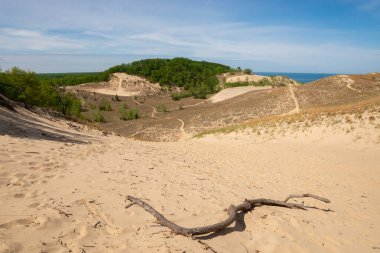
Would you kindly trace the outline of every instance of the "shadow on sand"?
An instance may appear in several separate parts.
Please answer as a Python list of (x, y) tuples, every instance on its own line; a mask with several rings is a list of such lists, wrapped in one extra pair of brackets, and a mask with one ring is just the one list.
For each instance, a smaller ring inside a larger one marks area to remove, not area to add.
[(7, 135), (20, 138), (24, 138), (40, 140), (44, 140), (82, 144), (88, 143), (96, 138), (94, 138), (84, 135), (63, 130), (56, 127), (46, 122), (44, 122), (37, 116), (35, 117), (32, 113), (28, 114), (21, 113), (16, 110), (10, 110), (7, 108), (0, 106), (0, 135)]

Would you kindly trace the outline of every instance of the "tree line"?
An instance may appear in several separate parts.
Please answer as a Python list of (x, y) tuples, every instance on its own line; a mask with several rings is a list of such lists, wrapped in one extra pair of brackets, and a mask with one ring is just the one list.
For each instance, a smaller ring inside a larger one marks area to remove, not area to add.
[(173, 99), (179, 99), (184, 97), (193, 96), (197, 98), (206, 98), (206, 94), (211, 94), (217, 91), (219, 82), (216, 75), (223, 73), (237, 71), (226, 65), (203, 61), (195, 61), (184, 58), (175, 58), (173, 59), (149, 59), (137, 61), (127, 64), (123, 64), (112, 67), (102, 72), (72, 73), (54, 73), (38, 74), (15, 67), (5, 71), (0, 71), (0, 93), (13, 100), (23, 102), (35, 106), (50, 108), (69, 116), (80, 117), (81, 107), (80, 100), (73, 95), (64, 91), (64, 86), (70, 86), (85, 83), (107, 81), (112, 73), (118, 72), (122, 72), (143, 77), (154, 83), (159, 83), (161, 86), (170, 88), (174, 86), (183, 88), (182, 92), (173, 94)]
[(27, 71), (14, 67), (6, 71), (0, 73), (0, 93), (12, 100), (22, 102), (29, 105), (53, 109), (54, 110), (71, 117), (80, 117), (81, 109), (81, 103), (79, 99), (72, 94), (64, 92), (64, 89), (53, 85), (48, 81), (40, 79), (35, 72)]

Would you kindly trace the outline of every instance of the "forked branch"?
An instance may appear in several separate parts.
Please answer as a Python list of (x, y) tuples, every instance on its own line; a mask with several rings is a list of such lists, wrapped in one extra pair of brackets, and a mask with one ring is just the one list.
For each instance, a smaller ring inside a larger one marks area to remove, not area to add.
[(157, 219), (157, 222), (163, 226), (167, 227), (175, 233), (186, 236), (195, 235), (200, 235), (218, 231), (226, 228), (234, 222), (237, 218), (237, 214), (240, 212), (246, 212), (252, 210), (256, 207), (266, 205), (283, 207), (287, 208), (307, 210), (308, 207), (302, 204), (292, 203), (288, 203), (288, 200), (295, 198), (300, 198), (309, 197), (326, 203), (330, 203), (330, 200), (311, 194), (304, 194), (300, 195), (290, 195), (283, 201), (261, 198), (257, 199), (245, 200), (243, 203), (236, 206), (232, 204), (228, 209), (229, 217), (223, 221), (208, 226), (191, 228), (185, 228), (178, 225), (167, 219), (161, 214), (148, 204), (142, 200), (131, 196), (127, 196), (127, 198), (131, 203), (125, 207), (128, 208), (133, 205), (136, 204), (143, 208)]

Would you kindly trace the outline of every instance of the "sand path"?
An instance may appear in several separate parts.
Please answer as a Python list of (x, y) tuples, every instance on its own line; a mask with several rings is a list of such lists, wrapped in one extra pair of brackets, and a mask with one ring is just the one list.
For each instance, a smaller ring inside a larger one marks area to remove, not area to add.
[(291, 96), (292, 99), (295, 105), (295, 108), (293, 109), (293, 113), (299, 113), (300, 111), (299, 103), (297, 98), (296, 97), (294, 92), (293, 87), (292, 85), (289, 85), (289, 89)]
[(284, 116), (294, 114), (296, 114), (300, 112), (300, 109), (298, 100), (295, 95), (292, 85), (289, 85), (288, 87), (290, 95), (294, 103), (295, 108), (288, 112), (281, 115)]
[(183, 120), (181, 119), (176, 119), (181, 123), (180, 127), (179, 132), (180, 130), (180, 135), (179, 140), (183, 140), (191, 138), (191, 135), (187, 133), (186, 134), (185, 128), (185, 124)]
[(156, 107), (152, 107), (152, 110), (151, 117), (154, 118), (156, 117), (157, 111)]
[(343, 82), (346, 83), (346, 87), (349, 89), (354, 91), (357, 92), (361, 93), (361, 91), (352, 87), (353, 83), (354, 85), (354, 80), (352, 79), (347, 75), (339, 75), (339, 77), (341, 77)]

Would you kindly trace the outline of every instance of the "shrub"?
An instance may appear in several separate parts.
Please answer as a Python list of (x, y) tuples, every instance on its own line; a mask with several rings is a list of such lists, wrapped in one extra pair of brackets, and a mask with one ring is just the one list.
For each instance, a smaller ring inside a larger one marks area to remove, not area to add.
[(192, 91), (194, 98), (202, 99), (206, 99), (207, 98), (207, 94), (213, 93), (209, 91), (207, 87), (203, 86), (198, 88)]
[(273, 84), (273, 80), (272, 82), (269, 78), (265, 78), (261, 80), (256, 82), (249, 82), (247, 81), (243, 82), (225, 83), (224, 86), (226, 88), (234, 87), (249, 86), (259, 86), (257, 87), (264, 86), (269, 86)]
[(121, 113), (120, 119), (123, 120), (127, 120), (127, 111), (125, 107), (121, 106), (119, 109), (120, 115)]
[(104, 123), (106, 122), (104, 117), (100, 112), (99, 110), (95, 112), (93, 116), (94, 116), (94, 121), (100, 123)]
[(120, 108), (121, 117), (119, 118), (122, 120), (134, 120), (139, 118), (139, 113), (138, 109), (133, 108), (127, 111), (125, 108)]
[(192, 96), (191, 92), (186, 91), (173, 93), (172, 92), (172, 96), (171, 94), (173, 100), (179, 100), (183, 98), (190, 97)]
[(129, 110), (128, 109), (127, 118), (128, 120), (132, 120), (140, 118), (139, 117), (139, 113), (138, 109), (133, 108)]
[(71, 94), (66, 94), (68, 95), (65, 95), (66, 106), (65, 113), (66, 115), (78, 118), (80, 118), (82, 109), (80, 100), (75, 97), (75, 96)]
[(251, 69), (249, 68), (245, 68), (247, 69), (244, 69), (243, 73), (246, 74), (252, 74), (253, 73)]
[(99, 110), (102, 111), (112, 111), (112, 108), (110, 102), (105, 99), (102, 99), (99, 105)]
[(155, 107), (158, 112), (168, 112), (168, 111), (165, 105), (164, 104), (160, 104)]

